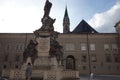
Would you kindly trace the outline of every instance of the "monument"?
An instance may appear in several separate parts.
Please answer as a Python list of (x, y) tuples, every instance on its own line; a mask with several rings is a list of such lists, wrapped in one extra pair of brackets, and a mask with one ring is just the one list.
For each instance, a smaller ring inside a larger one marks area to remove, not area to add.
[[(66, 80), (67, 78), (70, 79), (70, 78), (74, 80), (75, 79), (79, 77), (79, 72), (74, 70), (75, 71), (71, 71), (63, 70), (63, 52), (63, 48), (59, 43), (57, 40), (59, 33), (54, 31), (54, 27), (53, 25), (55, 21), (55, 19), (52, 19), (49, 15), (52, 5), (52, 3), (47, 0), (46, 1), (44, 8), (44, 14), (42, 19), (41, 20), (42, 24), (41, 28), (35, 31), (34, 32), (35, 38), (34, 40), (30, 40), (23, 54), (23, 65), (21, 69), (22, 70), (11, 70), (10, 73), (10, 78), (16, 80), (17, 80), (19, 76), (20, 80), (24, 80), (25, 78), (25, 77), (30, 79), (31, 78), (38, 78), (40, 80)], [(28, 74), (27, 75), (29, 76), (25, 76), (25, 72), (26, 70)], [(28, 65), (29, 63), (30, 67), (26, 65)], [(28, 67), (28, 71), (27, 69)], [(30, 75), (29, 73), (30, 71)]]
[[(55, 21), (55, 19), (53, 19), (49, 16), (50, 10), (52, 6), (52, 4), (53, 3), (49, 2), (49, 0), (46, 0), (46, 2), (44, 8), (44, 15), (42, 19), (41, 18), (42, 26), (42, 27), (34, 32), (34, 33), (36, 37), (35, 39), (38, 44), (36, 48), (38, 52), (38, 54), (37, 52), (38, 56), (35, 61), (34, 64), (34, 66), (38, 67), (38, 65), (40, 69), (40, 66), (43, 66), (45, 69), (45, 65), (47, 67), (51, 67), (51, 65), (57, 66), (58, 64), (55, 62), (61, 62), (62, 58), (63, 51), (62, 53), (61, 49), (62, 51), (62, 46), (56, 41), (57, 35), (58, 37), (58, 32), (56, 32), (55, 33), (53, 24)], [(55, 61), (56, 60), (58, 61)]]
[[(58, 74), (59, 71), (57, 70), (60, 70), (62, 66), (62, 62), (63, 54), (62, 48), (63, 48), (56, 39), (57, 39), (59, 33), (54, 31), (54, 27), (53, 25), (55, 21), (55, 19), (53, 19), (49, 16), (50, 10), (52, 6), (52, 3), (47, 0), (46, 1), (44, 8), (44, 14), (42, 19), (41, 20), (42, 24), (41, 28), (35, 31), (34, 30), (35, 37), (34, 41), (32, 40), (31, 39), (26, 49), (23, 54), (23, 59), (26, 64), (31, 63), (33, 67), (33, 76), (31, 77), (40, 77), (35, 75), (34, 74), (34, 70), (38, 71), (35, 74), (38, 72), (38, 73), (42, 71), (40, 70), (45, 70), (42, 72), (47, 72), (45, 71), (51, 72), (55, 71), (56, 73), (56, 70)], [(47, 74), (48, 73), (44, 74), (43, 75), (44, 79), (45, 77)]]
[[(42, 69), (41, 67), (51, 67), (51, 65), (56, 65), (57, 67), (58, 63), (60, 66), (62, 62), (62, 57), (63, 53), (62, 51), (62, 47), (56, 39), (58, 35), (58, 32), (56, 32), (55, 33), (53, 24), (55, 21), (55, 19), (53, 19), (49, 16), (50, 10), (52, 6), (52, 3), (48, 1), (50, 0), (46, 0), (46, 2), (44, 8), (44, 14), (42, 19), (41, 20), (42, 24), (41, 28), (35, 31), (34, 30), (35, 37), (35, 41), (31, 40), (30, 41), (28, 45), (26, 50), (24, 52), (23, 56), (24, 62), (30, 63), (35, 67), (39, 67), (41, 69)], [(58, 61), (55, 61), (56, 60)]]

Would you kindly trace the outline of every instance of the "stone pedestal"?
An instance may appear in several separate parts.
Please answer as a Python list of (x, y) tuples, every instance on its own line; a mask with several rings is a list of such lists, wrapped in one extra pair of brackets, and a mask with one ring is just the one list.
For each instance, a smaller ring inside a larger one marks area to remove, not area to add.
[(47, 57), (43, 56), (41, 56), (40, 58), (39, 56), (36, 60), (35, 59), (34, 66), (43, 66), (41, 65), (46, 66), (50, 65), (49, 61), (51, 60)]
[(37, 39), (36, 40), (38, 44), (36, 48), (38, 52), (38, 57), (45, 56), (49, 56), (50, 44), (50, 33), (48, 32), (39, 32), (39, 36), (35, 38)]
[(57, 57), (52, 57), (50, 61), (51, 68), (52, 70), (56, 70), (58, 68), (58, 64), (56, 58)]
[(39, 70), (46, 69), (46, 70), (50, 68), (50, 60), (49, 56), (50, 44), (50, 33), (48, 32), (39, 31), (38, 35), (40, 35), (36, 37), (36, 40), (38, 44), (36, 48), (38, 52), (37, 53), (38, 57), (35, 59), (34, 64), (34, 68), (39, 69)]

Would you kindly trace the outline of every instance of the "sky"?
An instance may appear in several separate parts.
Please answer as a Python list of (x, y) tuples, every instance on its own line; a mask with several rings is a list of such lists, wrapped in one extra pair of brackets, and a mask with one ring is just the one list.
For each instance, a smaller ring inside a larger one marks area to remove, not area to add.
[[(80, 22), (83, 19), (95, 29), (99, 32), (102, 33), (113, 33), (115, 32), (115, 28), (114, 27), (115, 23), (119, 21), (120, 19), (120, 0), (48, 0), (53, 3), (50, 13), (50, 17), (54, 19), (55, 17), (56, 19), (54, 26), (55, 31), (61, 32), (62, 34), (63, 30), (63, 20), (65, 9), (66, 5), (67, 6), (69, 18), (70, 18), (70, 31), (72, 31)], [(42, 26), (41, 19), (43, 17), (44, 13), (44, 9), (45, 1), (47, 0), (0, 0), (0, 33), (31, 33), (34, 31), (38, 29)]]

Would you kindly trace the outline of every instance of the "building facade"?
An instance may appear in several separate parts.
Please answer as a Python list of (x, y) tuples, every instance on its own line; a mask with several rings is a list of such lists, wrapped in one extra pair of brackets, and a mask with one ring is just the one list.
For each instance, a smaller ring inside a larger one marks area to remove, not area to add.
[[(65, 14), (63, 21), (63, 33), (59, 33), (57, 41), (63, 46), (63, 67), (64, 69), (73, 70), (77, 70), (81, 73), (79, 74), (88, 74), (92, 73), (97, 74), (112, 74), (117, 75), (115, 74), (120, 74), (120, 22), (118, 22), (115, 26), (117, 33), (99, 33), (90, 26), (86, 21), (82, 20), (74, 30), (70, 32), (69, 28), (70, 24), (69, 18), (68, 15), (67, 9), (66, 7)], [(0, 33), (0, 74), (1, 74), (3, 69), (9, 70), (12, 69), (19, 69), (22, 67), (23, 63), (23, 53), (29, 42), (31, 40), (35, 39), (35, 37), (34, 33)]]

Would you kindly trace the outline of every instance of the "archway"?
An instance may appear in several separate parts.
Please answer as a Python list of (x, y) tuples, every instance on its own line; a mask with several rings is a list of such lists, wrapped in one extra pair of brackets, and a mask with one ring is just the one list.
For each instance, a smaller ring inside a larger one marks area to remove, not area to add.
[(75, 70), (75, 60), (74, 56), (70, 55), (68, 57), (67, 55), (66, 62), (66, 69)]

